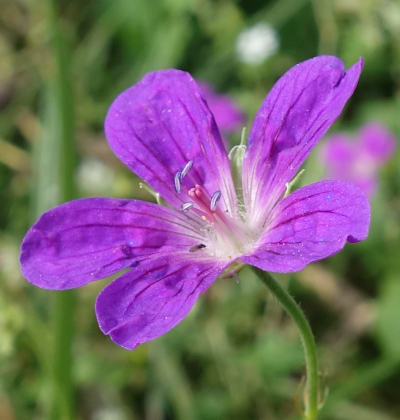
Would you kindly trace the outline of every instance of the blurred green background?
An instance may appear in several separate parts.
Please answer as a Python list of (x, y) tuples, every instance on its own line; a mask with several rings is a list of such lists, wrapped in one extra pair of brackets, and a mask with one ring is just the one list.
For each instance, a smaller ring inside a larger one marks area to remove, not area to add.
[[(266, 93), (281, 74), (297, 62), (319, 54), (336, 54), (349, 66), (363, 55), (366, 63), (358, 89), (332, 132), (339, 130), (354, 132), (366, 121), (379, 119), (400, 139), (400, 2), (395, 0), (215, 0), (0, 0), (0, 201), (0, 377), (0, 419), (187, 420), (297, 419), (302, 397), (303, 355), (295, 326), (248, 269), (241, 272), (238, 285), (231, 279), (218, 280), (181, 324), (166, 335), (129, 353), (114, 344), (98, 330), (94, 310), (95, 295), (109, 282), (104, 279), (76, 291), (61, 293), (37, 289), (22, 278), (18, 262), (20, 241), (31, 223), (45, 210), (62, 201), (85, 196), (102, 196), (151, 198), (138, 188), (138, 180), (115, 158), (105, 142), (102, 126), (106, 110), (116, 95), (151, 70), (174, 67), (189, 71), (196, 77), (211, 83), (218, 91), (231, 95), (252, 119)], [(329, 260), (309, 266), (302, 273), (280, 277), (306, 312), (317, 340), (323, 389), (328, 398), (320, 419), (333, 420), (392, 420), (400, 418), (400, 158), (398, 152), (381, 171), (379, 189), (372, 201), (373, 216), (370, 236), (364, 243), (347, 246), (344, 251)], [(321, 177), (318, 151), (312, 153), (303, 182), (308, 183)], [(239, 141), (240, 132), (229, 137), (233, 144)], [(260, 42), (260, 32), (270, 36)]]

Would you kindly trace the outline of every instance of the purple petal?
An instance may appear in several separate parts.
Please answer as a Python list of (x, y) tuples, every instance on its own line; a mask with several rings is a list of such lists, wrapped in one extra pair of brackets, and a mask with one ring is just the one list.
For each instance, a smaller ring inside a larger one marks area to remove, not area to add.
[(96, 312), (100, 328), (106, 334), (110, 335), (111, 339), (119, 345), (127, 349), (132, 349), (169, 331), (187, 315), (198, 297), (202, 293), (211, 285), (220, 273), (224, 270), (225, 266), (214, 262), (199, 262), (192, 259), (168, 258), (158, 258), (147, 262), (135, 269), (130, 271), (114, 281), (99, 294), (96, 304)]
[(286, 183), (291, 180), (313, 147), (338, 117), (357, 84), (363, 64), (362, 58), (346, 72), (341, 60), (332, 56), (321, 56), (306, 61), (293, 67), (276, 83), (258, 112), (249, 137), (249, 144), (243, 167), (243, 191), (246, 207), (252, 211), (263, 202), (266, 213), (284, 191)]
[(381, 123), (369, 123), (362, 128), (359, 133), (360, 151), (368, 156), (372, 163), (380, 165), (386, 162), (394, 153), (396, 145), (396, 139)]
[(43, 214), (26, 235), (22, 244), (21, 253), (22, 273), (27, 280), (40, 287), (50, 289), (66, 289), (78, 287), (84, 284), (113, 274), (124, 268), (140, 265), (142, 259), (156, 252), (156, 255), (189, 253), (190, 247), (203, 241), (198, 233), (200, 228), (188, 224), (188, 220), (181, 214), (171, 209), (153, 204), (139, 201), (102, 198), (88, 198), (69, 202), (54, 208)]
[(210, 85), (204, 82), (198, 82), (200, 88), (203, 96), (204, 96), (220, 130), (225, 133), (236, 131), (245, 123), (245, 116), (244, 114), (229, 96), (216, 93)]
[(261, 240), (257, 250), (251, 255), (242, 258), (243, 262), (254, 265), (266, 271), (279, 272), (291, 272), (300, 270), (310, 263), (331, 256), (343, 248), (346, 242), (359, 242), (367, 237), (370, 219), (370, 207), (367, 199), (360, 189), (353, 185), (342, 181), (323, 181), (298, 189), (279, 203), (274, 210), (265, 234)]
[(183, 182), (188, 189), (197, 184), (201, 185), (211, 194), (217, 190), (221, 190), (225, 205), (229, 210), (233, 204), (233, 185), (230, 174), (229, 160), (212, 114), (202, 96), (199, 87), (189, 74), (178, 70), (165, 70), (147, 74), (141, 81), (118, 96), (108, 111), (105, 123), (106, 136), (113, 151), (128, 167), (160, 193), (162, 197), (177, 208), (186, 200), (174, 187), (174, 178), (177, 172), (181, 171), (189, 161), (193, 161), (193, 165)]

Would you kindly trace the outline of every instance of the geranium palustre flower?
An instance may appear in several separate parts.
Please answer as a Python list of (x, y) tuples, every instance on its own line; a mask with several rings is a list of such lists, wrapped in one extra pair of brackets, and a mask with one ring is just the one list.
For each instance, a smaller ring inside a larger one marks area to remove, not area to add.
[[(247, 150), (241, 163), (240, 154), (232, 153), (230, 162), (214, 119), (196, 83), (188, 73), (176, 70), (157, 71), (146, 75), (141, 81), (118, 96), (108, 111), (105, 123), (105, 133), (111, 147), (120, 160), (152, 187), (168, 205), (164, 206), (144, 201), (106, 198), (88, 198), (65, 203), (44, 213), (28, 232), (22, 244), (21, 260), (23, 276), (37, 286), (49, 289), (70, 289), (124, 270), (129, 269), (104, 289), (97, 298), (96, 313), (101, 330), (121, 346), (131, 349), (170, 330), (186, 316), (197, 299), (232, 263), (241, 262), (272, 272), (292, 272), (300, 270), (309, 263), (335, 254), (348, 242), (356, 242), (366, 238), (369, 225), (370, 212), (367, 198), (357, 187), (342, 181), (322, 181), (286, 194), (288, 185), (313, 147), (336, 119), (356, 87), (362, 67), (361, 59), (346, 72), (341, 61), (332, 56), (321, 56), (296, 65), (277, 82), (263, 103), (250, 132)], [(241, 181), (237, 176), (237, 167), (242, 167)], [(236, 168), (232, 176), (231, 165)]]

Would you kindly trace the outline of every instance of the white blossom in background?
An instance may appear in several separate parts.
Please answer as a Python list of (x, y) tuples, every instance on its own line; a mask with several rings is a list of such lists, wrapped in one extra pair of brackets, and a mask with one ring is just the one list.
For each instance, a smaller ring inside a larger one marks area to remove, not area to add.
[(80, 188), (91, 193), (98, 194), (102, 194), (109, 193), (112, 187), (114, 179), (114, 173), (109, 167), (99, 160), (95, 159), (85, 159), (81, 164), (78, 169), (78, 183)]
[(279, 40), (277, 32), (272, 26), (265, 22), (260, 22), (246, 29), (239, 33), (236, 42), (236, 52), (240, 61), (250, 64), (260, 64), (275, 53), (279, 47)]

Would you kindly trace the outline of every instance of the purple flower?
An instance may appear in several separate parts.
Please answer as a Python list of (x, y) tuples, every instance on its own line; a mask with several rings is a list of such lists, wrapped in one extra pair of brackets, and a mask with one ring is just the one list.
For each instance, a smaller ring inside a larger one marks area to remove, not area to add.
[[(134, 200), (103, 198), (87, 198), (66, 203), (45, 212), (28, 232), (22, 244), (21, 261), (23, 275), (36, 286), (49, 289), (70, 289), (113, 274), (123, 269), (129, 269), (104, 289), (97, 298), (96, 313), (101, 330), (122, 347), (131, 349), (170, 330), (186, 316), (197, 299), (230, 264), (241, 261), (271, 272), (295, 272), (312, 262), (335, 254), (348, 242), (356, 242), (366, 238), (369, 225), (370, 211), (367, 199), (357, 187), (342, 181), (322, 181), (297, 190), (285, 197), (287, 186), (311, 150), (338, 116), (356, 87), (362, 67), (361, 59), (346, 72), (340, 59), (329, 56), (321, 56), (296, 65), (279, 80), (263, 103), (250, 132), (248, 146), (242, 162), (235, 152), (231, 163), (226, 153), (217, 126), (196, 82), (185, 71), (167, 70), (147, 74), (141, 81), (118, 96), (110, 108), (105, 121), (105, 132), (111, 148), (123, 163), (143, 179), (167, 202), (168, 206)], [(242, 165), (242, 182), (238, 182), (237, 169)]]
[(197, 81), (202, 95), (206, 101), (214, 117), (216, 123), (219, 129), (223, 133), (228, 133), (233, 132), (239, 129), (245, 121), (245, 115), (230, 97), (226, 95), (217, 94), (210, 85), (201, 81)]
[(327, 141), (322, 150), (322, 157), (326, 167), (327, 175), (331, 178), (346, 180), (354, 183), (365, 192), (368, 196), (372, 196), (377, 187), (378, 179), (378, 170), (392, 155), (395, 149), (396, 141), (395, 137), (382, 125), (378, 123), (369, 123), (361, 128), (355, 140), (343, 133), (338, 133), (330, 137)]

